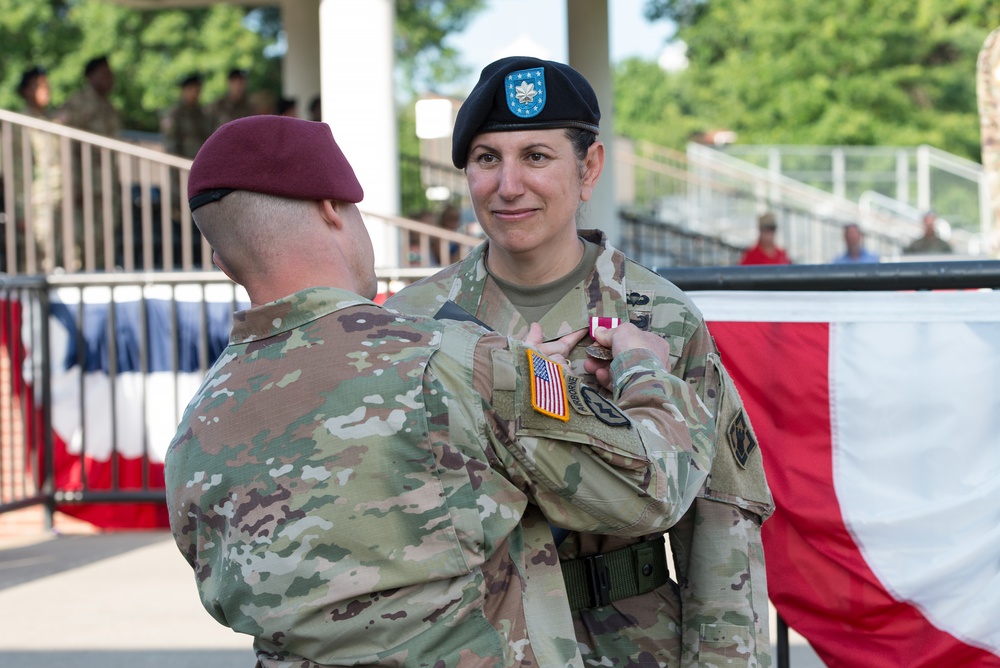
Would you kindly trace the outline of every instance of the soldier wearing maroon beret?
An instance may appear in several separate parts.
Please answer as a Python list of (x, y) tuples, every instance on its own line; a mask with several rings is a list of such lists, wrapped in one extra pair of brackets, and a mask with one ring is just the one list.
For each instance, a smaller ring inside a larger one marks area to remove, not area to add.
[(186, 410), (165, 458), (167, 503), (174, 540), (193, 569), (202, 604), (218, 622), (252, 636), (260, 668), (366, 665), (477, 667), (582, 666), (559, 564), (537, 557), (536, 547), (552, 542), (551, 525), (591, 533), (639, 535), (676, 520), (703, 481), (708, 457), (692, 443), (711, 418), (705, 410), (681, 424), (674, 417), (698, 400), (683, 381), (667, 373), (668, 344), (630, 325), (596, 333), (616, 356), (609, 373), (617, 389), (615, 405), (560, 364), (579, 337), (519, 343), (475, 325), (406, 315), (377, 306), (372, 244), (359, 211), (362, 188), (327, 124), (277, 116), (254, 116), (226, 123), (205, 142), (190, 168), (189, 196), (195, 222), (213, 248), (216, 265), (248, 290), (252, 308), (236, 313), (230, 341)]
[[(608, 361), (593, 335), (597, 328), (632, 324), (670, 344), (671, 374), (696, 392), (699, 399), (678, 413), (677, 420), (699, 425), (686, 410), (708, 407), (713, 416), (707, 438), (700, 428), (691, 434), (700, 452), (710, 458), (711, 475), (683, 517), (640, 538), (553, 531), (579, 643), (587, 666), (770, 666), (767, 595), (760, 527), (773, 508), (756, 439), (738, 394), (722, 363), (703, 318), (691, 300), (673, 284), (624, 256), (598, 229), (578, 229), (577, 216), (593, 193), (604, 163), (604, 146), (598, 138), (600, 111), (596, 95), (584, 76), (566, 64), (529, 57), (509, 57), (487, 65), (457, 115), (453, 134), (452, 163), (465, 170), (475, 214), (488, 240), (452, 266), (399, 292), (386, 304), (409, 313), (435, 313), (446, 300), (500, 332), (518, 339), (540, 329), (545, 342), (578, 331), (585, 335), (568, 356), (573, 370), (614, 398), (618, 389), (608, 381)], [(673, 569), (665, 555), (664, 532), (670, 537)], [(547, 559), (552, 552), (546, 545), (534, 558)]]

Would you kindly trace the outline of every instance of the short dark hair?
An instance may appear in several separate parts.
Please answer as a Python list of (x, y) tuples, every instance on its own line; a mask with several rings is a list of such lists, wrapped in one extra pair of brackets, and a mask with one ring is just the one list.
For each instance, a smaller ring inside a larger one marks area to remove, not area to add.
[(597, 139), (596, 133), (586, 130), (578, 128), (565, 128), (565, 134), (570, 141), (575, 155), (577, 159), (582, 161), (586, 158), (589, 148)]
[(47, 70), (40, 66), (35, 66), (26, 70), (22, 74), (17, 90), (19, 94), (23, 96), (26, 89), (36, 81), (39, 77), (47, 74)]
[(89, 76), (95, 71), (102, 66), (110, 67), (106, 54), (90, 59), (86, 64), (84, 70), (85, 76)]
[(232, 68), (228, 74), (227, 79), (242, 78), (247, 78), (247, 71), (243, 69), (237, 68)]

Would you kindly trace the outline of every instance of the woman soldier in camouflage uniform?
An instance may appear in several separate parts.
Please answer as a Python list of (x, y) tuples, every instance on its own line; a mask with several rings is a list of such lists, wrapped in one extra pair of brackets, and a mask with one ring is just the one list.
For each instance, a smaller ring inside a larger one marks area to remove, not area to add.
[[(583, 76), (565, 64), (515, 56), (489, 64), (456, 118), (452, 155), (456, 168), (465, 169), (476, 214), (488, 240), (461, 261), (395, 295), (386, 304), (405, 313), (434, 314), (446, 302), (502, 333), (522, 339), (536, 321), (547, 341), (603, 323), (630, 323), (670, 343), (670, 372), (693, 388), (713, 417), (710, 428), (716, 447), (709, 479), (684, 517), (641, 538), (572, 533), (558, 545), (578, 639), (588, 666), (769, 666), (768, 605), (760, 527), (773, 508), (755, 437), (736, 390), (721, 363), (713, 341), (697, 308), (677, 287), (613, 249), (601, 231), (576, 229), (576, 211), (591, 195), (603, 167), (604, 149), (596, 137), (600, 115), (596, 94)], [(585, 338), (568, 354), (574, 372), (593, 382), (584, 364), (591, 339)], [(668, 528), (676, 579), (670, 579), (661, 534)], [(642, 567), (648, 554), (656, 555), (651, 570)], [(597, 381), (606, 379), (606, 370), (598, 370)]]

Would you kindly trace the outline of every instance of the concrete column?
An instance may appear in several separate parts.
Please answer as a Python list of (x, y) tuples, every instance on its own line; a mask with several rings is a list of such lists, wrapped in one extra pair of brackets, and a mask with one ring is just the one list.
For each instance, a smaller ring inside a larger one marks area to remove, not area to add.
[[(365, 197), (359, 207), (364, 211), (380, 215), (398, 215), (400, 195), (396, 114), (393, 92), (393, 41), (395, 10), (394, 0), (320, 0), (319, 15), (323, 120), (330, 125), (338, 143), (351, 163), (364, 189)], [(398, 232), (373, 216), (367, 216), (366, 221), (374, 245), (376, 267), (397, 267), (399, 263)]]
[(293, 98), (297, 103), (297, 113), (299, 118), (308, 118), (310, 101), (320, 90), (320, 45), (319, 16), (320, 0), (284, 0), (281, 4), (282, 22), (287, 38), (287, 51), (282, 62), (282, 92), (284, 97)]
[(615, 194), (615, 132), (613, 108), (613, 88), (609, 41), (609, 15), (608, 0), (566, 0), (568, 55), (569, 64), (586, 77), (593, 87), (598, 97), (601, 112), (600, 131), (599, 137), (605, 145), (605, 161), (604, 170), (590, 201), (584, 208), (580, 221), (583, 228), (600, 228), (606, 233), (611, 243), (617, 245), (621, 238), (621, 226)]

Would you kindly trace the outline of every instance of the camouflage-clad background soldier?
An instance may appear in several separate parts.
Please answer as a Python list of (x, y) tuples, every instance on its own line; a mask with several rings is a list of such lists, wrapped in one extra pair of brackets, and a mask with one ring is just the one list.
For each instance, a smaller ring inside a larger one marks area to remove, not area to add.
[[(453, 138), (453, 163), (465, 170), (476, 216), (489, 239), (462, 261), (399, 292), (386, 305), (407, 313), (433, 313), (449, 301), (499, 331), (521, 339), (537, 321), (546, 341), (590, 327), (592, 318), (614, 318), (658, 335), (670, 344), (671, 373), (685, 380), (713, 416), (710, 427), (716, 446), (710, 477), (690, 509), (669, 533), (676, 578), (671, 581), (659, 535), (633, 538), (572, 533), (560, 544), (559, 554), (566, 581), (588, 580), (597, 585), (595, 559), (611, 565), (603, 573), (611, 584), (599, 597), (584, 589), (571, 598), (577, 637), (587, 666), (771, 666), (766, 579), (760, 527), (773, 508), (756, 440), (740, 399), (719, 357), (702, 317), (690, 300), (671, 283), (625, 257), (598, 231), (576, 230), (576, 209), (589, 199), (603, 167), (604, 147), (596, 138), (600, 114), (595, 93), (583, 76), (565, 64), (513, 56), (488, 65), (457, 116)], [(574, 371), (591, 380), (592, 362), (586, 362), (589, 336), (568, 354)], [(651, 573), (636, 567), (631, 555), (655, 549), (658, 559)], [(596, 369), (598, 382), (606, 372)]]
[(169, 153), (193, 159), (214, 128), (210, 115), (201, 107), (200, 100), (203, 79), (200, 74), (195, 73), (184, 78), (180, 83), (180, 99), (163, 117), (161, 124), (165, 150)]
[(227, 77), (227, 89), (224, 95), (209, 105), (207, 109), (207, 113), (211, 120), (213, 131), (222, 125), (236, 119), (245, 117), (253, 114), (247, 93), (247, 71), (239, 69), (231, 69)]
[[(51, 271), (56, 264), (61, 264), (62, 249), (61, 218), (61, 182), (62, 178), (59, 141), (47, 133), (26, 128), (14, 133), (12, 147), (14, 162), (14, 240), (17, 250), (17, 270), (33, 272)], [(51, 121), (54, 113), (50, 107), (51, 93), (46, 70), (38, 65), (23, 71), (17, 90), (24, 103), (22, 113), (36, 119)], [(23, 168), (23, 144), (25, 140), (30, 147), (31, 168), (27, 175)], [(30, 182), (25, 197), (25, 177)], [(1, 243), (7, 243), (5, 234)]]
[(114, 86), (114, 75), (106, 56), (100, 56), (90, 60), (85, 64), (84, 75), (86, 82), (81, 89), (66, 101), (57, 116), (57, 120), (66, 125), (111, 138), (118, 138), (121, 134), (123, 125), (120, 113), (111, 103), (108, 97)]
[[(93, 249), (95, 268), (99, 270), (113, 269), (115, 252), (113, 244), (121, 225), (121, 197), (117, 166), (113, 163), (109, 166), (111, 187), (108, 192), (104, 192), (102, 164), (97, 151), (91, 153), (92, 220), (88, 231), (82, 174), (81, 156), (74, 150), (72, 187), (74, 211), (75, 263), (87, 270), (84, 248), (89, 243)], [(88, 60), (84, 69), (85, 83), (81, 90), (70, 97), (57, 114), (56, 120), (63, 124), (114, 139), (119, 139), (124, 127), (120, 113), (110, 102), (109, 95), (114, 86), (114, 74), (105, 55)], [(110, 209), (110, 216), (106, 215), (106, 208)]]
[[(326, 124), (264, 115), (235, 121), (215, 132), (194, 161), (188, 183), (195, 222), (214, 248), (216, 264), (248, 291), (253, 308), (236, 314), (231, 340), (186, 411), (166, 457), (165, 471), (171, 527), (178, 546), (193, 568), (203, 604), (218, 621), (253, 637), (260, 666), (582, 666), (550, 526), (628, 536), (647, 534), (677, 521), (702, 485), (713, 453), (710, 414), (689, 385), (665, 369), (672, 353), (668, 342), (629, 324), (594, 333), (615, 359), (587, 365), (601, 376), (615, 404), (562, 368), (580, 334), (541, 344), (539, 331), (527, 337), (537, 350), (474, 325), (399, 314), (375, 305), (374, 253), (358, 207), (363, 191)], [(652, 568), (652, 559), (638, 553), (640, 568)]]

